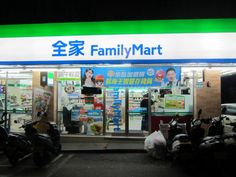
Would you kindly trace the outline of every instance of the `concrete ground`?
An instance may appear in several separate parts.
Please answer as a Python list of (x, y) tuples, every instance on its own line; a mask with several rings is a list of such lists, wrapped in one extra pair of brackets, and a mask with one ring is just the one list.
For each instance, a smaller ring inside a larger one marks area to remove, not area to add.
[(46, 166), (42, 168), (38, 168), (35, 166), (31, 157), (28, 158), (19, 163), (17, 167), (12, 167), (8, 162), (4, 154), (0, 154), (0, 177), (75, 177), (79, 176), (84, 177), (94, 177), (98, 176), (105, 177), (185, 177), (194, 176), (192, 177), (215, 176), (213, 177), (220, 176), (222, 177), (227, 176), (236, 176), (230, 173), (229, 170), (219, 168), (219, 167), (211, 165), (207, 166), (203, 165), (198, 166), (197, 164), (192, 162), (180, 163), (174, 163), (170, 160), (157, 160), (153, 159), (146, 154), (148, 153), (138, 152), (123, 152), (91, 151), (89, 152), (80, 152), (74, 153), (64, 152), (54, 159), (51, 163)]

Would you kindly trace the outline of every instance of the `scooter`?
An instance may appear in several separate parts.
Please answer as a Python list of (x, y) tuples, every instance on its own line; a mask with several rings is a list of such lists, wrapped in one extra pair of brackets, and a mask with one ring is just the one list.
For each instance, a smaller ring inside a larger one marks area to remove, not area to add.
[(3, 125), (5, 121), (4, 119), (3, 121), (3, 117), (5, 117), (7, 113), (5, 112), (4, 111), (1, 117), (0, 124), (0, 151), (4, 151), (5, 150), (5, 146), (8, 138), (8, 134), (4, 126)]
[(33, 158), (34, 162), (37, 166), (41, 167), (45, 165), (51, 161), (53, 157), (57, 156), (60, 152), (61, 151), (60, 134), (56, 124), (52, 122), (47, 122), (48, 126), (49, 124), (49, 129), (47, 134), (41, 134), (39, 133), (35, 134), (33, 143), (34, 145), (33, 154)]
[(225, 134), (223, 137), (225, 148), (225, 149), (227, 153), (227, 157), (233, 157), (234, 160), (236, 156), (236, 122), (232, 122), (228, 124), (226, 124), (232, 126), (232, 132), (230, 133)]
[(48, 126), (49, 124), (49, 129), (47, 134), (42, 134), (38, 133), (36, 127), (35, 129), (35, 125), (39, 122), (37, 121), (30, 121), (20, 127), (24, 128), (27, 139), (31, 145), (31, 149), (30, 151), (33, 155), (33, 159), (35, 164), (40, 167), (47, 164), (48, 163), (52, 160), (53, 156), (59, 155), (61, 148), (59, 131), (56, 124), (52, 122), (47, 122)]
[[(236, 130), (236, 126), (234, 122), (229, 125), (233, 126), (232, 133), (230, 133), (224, 134), (224, 126), (221, 122), (225, 119), (229, 119), (225, 116), (221, 116), (221, 114), (218, 118), (214, 118), (212, 121), (212, 125), (209, 127), (208, 136), (204, 138), (199, 146), (199, 148), (203, 154), (212, 156), (217, 161), (226, 159), (231, 156), (235, 154), (236, 141), (236, 132), (233, 132)], [(222, 109), (222, 115), (226, 111), (226, 107)]]
[(188, 134), (184, 133), (177, 134), (173, 139), (172, 142), (172, 147), (171, 151), (173, 155), (174, 159), (180, 158), (185, 159), (192, 159), (196, 153), (199, 145), (204, 136), (205, 131), (204, 130), (201, 126), (203, 122), (204, 123), (207, 122), (207, 119), (200, 119), (200, 116), (202, 112), (201, 108), (198, 112), (198, 118), (196, 119), (191, 120), (190, 125), (190, 129), (188, 132)]
[[(224, 119), (228, 117), (226, 116), (219, 115), (221, 116), (217, 117), (216, 117), (212, 119), (212, 124), (209, 128), (208, 132), (208, 136), (210, 136), (223, 135), (224, 131), (224, 127), (223, 122)], [(222, 110), (222, 114), (224, 114), (226, 112), (226, 108), (223, 108)]]
[(31, 136), (32, 134), (31, 129), (23, 129), (25, 130), (25, 134), (21, 134), (13, 133), (6, 134), (7, 132), (5, 131), (5, 136), (4, 134), (5, 139), (4, 150), (7, 157), (9, 161), (12, 165), (16, 165), (18, 162), (18, 161), (23, 159), (31, 155), (32, 151), (32, 144), (28, 136), (29, 135)]
[(169, 143), (171, 142), (176, 135), (181, 134), (184, 132), (183, 128), (178, 122), (178, 113), (176, 116), (172, 118), (172, 119), (169, 123), (168, 138)]
[(187, 134), (185, 134), (184, 128), (178, 122), (178, 114), (177, 116), (173, 118), (169, 124), (168, 138), (168, 142), (169, 152), (171, 153), (174, 160), (181, 158), (186, 156), (186, 152), (187, 153), (191, 152), (192, 149), (190, 140)]
[(215, 147), (220, 146), (220, 142), (222, 137), (221, 137), (224, 133), (224, 126), (222, 122), (225, 118), (228, 118), (225, 116), (221, 116), (226, 112), (226, 108), (223, 108), (221, 112), (222, 112), (220, 116), (212, 119), (211, 125), (208, 130), (208, 136), (203, 139), (200, 145), (200, 147), (202, 150), (206, 149), (206, 150), (214, 146)]

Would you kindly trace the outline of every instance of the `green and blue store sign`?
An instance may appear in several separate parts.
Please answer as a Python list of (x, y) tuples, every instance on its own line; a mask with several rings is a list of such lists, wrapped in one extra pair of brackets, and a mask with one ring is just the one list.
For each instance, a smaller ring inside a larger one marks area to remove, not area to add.
[(70, 23), (38, 24), (16, 25), (4, 25), (0, 26), (0, 65), (9, 64), (77, 64), (116, 64), (129, 63), (133, 64), (164, 63), (236, 63), (236, 19), (202, 19), (200, 20), (161, 20), (139, 21), (107, 22), (88, 22)]

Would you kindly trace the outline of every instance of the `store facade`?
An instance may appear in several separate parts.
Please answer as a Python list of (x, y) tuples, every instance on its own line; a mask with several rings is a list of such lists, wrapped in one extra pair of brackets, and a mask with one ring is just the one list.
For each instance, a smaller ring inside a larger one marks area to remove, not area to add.
[(0, 26), (0, 44), (1, 110), (8, 112), (9, 121), (5, 125), (13, 132), (21, 131), (18, 127), (27, 120), (36, 119), (39, 111), (48, 111), (48, 120), (57, 122), (62, 134), (70, 134), (94, 136), (144, 136), (158, 128), (160, 121), (168, 122), (176, 113), (185, 121), (195, 116), (198, 109), (202, 107), (204, 115), (209, 117), (219, 115), (221, 102), (220, 79), (224, 73), (234, 72), (234, 66), (236, 62), (236, 19), (216, 19), (206, 20), (170, 20), (148, 21), (100, 22), (43, 24), (15, 25), (8, 25)]

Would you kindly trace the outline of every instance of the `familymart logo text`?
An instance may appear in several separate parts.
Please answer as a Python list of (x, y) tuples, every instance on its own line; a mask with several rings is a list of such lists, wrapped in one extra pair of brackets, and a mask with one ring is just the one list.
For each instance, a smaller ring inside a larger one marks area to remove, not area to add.
[(127, 59), (131, 57), (132, 56), (156, 56), (163, 55), (163, 48), (161, 44), (158, 44), (154, 46), (149, 46), (142, 44), (134, 44), (128, 45), (122, 44), (118, 44), (114, 46), (110, 47), (104, 47), (100, 45), (96, 44), (93, 44), (89, 46), (89, 53), (88, 50), (86, 54), (85, 49), (86, 42), (84, 41), (77, 40), (71, 41), (62, 41), (60, 40), (52, 44), (52, 56), (55, 57), (76, 56), (90, 56), (94, 57), (99, 56), (109, 56), (113, 57), (115, 56), (119, 56), (123, 57)]

